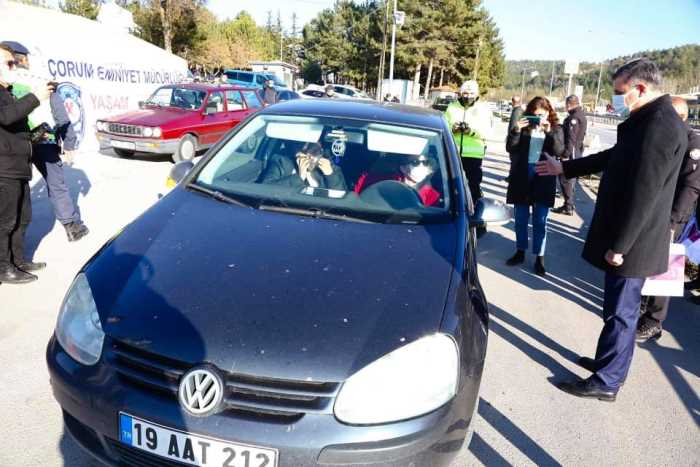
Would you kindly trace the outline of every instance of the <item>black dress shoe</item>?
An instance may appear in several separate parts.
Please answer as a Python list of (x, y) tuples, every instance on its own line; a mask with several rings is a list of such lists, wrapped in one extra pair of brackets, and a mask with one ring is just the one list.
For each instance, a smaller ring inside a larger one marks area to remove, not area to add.
[(571, 216), (574, 214), (574, 209), (565, 205), (560, 206), (560, 207), (552, 209), (552, 212), (559, 214), (561, 214)]
[(596, 363), (595, 359), (594, 359), (587, 357), (581, 357), (577, 360), (577, 364), (583, 368), (593, 373), (594, 373), (598, 370), (598, 366)]
[(13, 265), (7, 266), (0, 266), (0, 283), (11, 284), (23, 284), (35, 281), (39, 278), (34, 275), (21, 270), (17, 268)]
[(636, 341), (641, 343), (642, 342), (659, 339), (662, 335), (662, 327), (660, 323), (645, 319), (640, 319), (636, 332)]
[(510, 258), (506, 261), (506, 264), (510, 266), (514, 266), (523, 263), (525, 259), (525, 252), (522, 250), (517, 250), (515, 254)]
[(44, 262), (23, 262), (16, 265), (18, 269), (19, 269), (25, 272), (31, 272), (40, 270), (45, 268), (47, 264)]
[(546, 276), (546, 270), (544, 266), (543, 256), (537, 256), (535, 262), (534, 269), (536, 274), (540, 276)]
[(583, 380), (578, 380), (560, 383), (556, 386), (563, 391), (578, 397), (587, 398), (594, 398), (603, 401), (614, 402), (616, 399), (617, 390), (612, 390), (601, 387), (591, 376), (590, 378)]
[(79, 240), (83, 237), (89, 233), (89, 229), (83, 224), (78, 222), (71, 222), (71, 223), (64, 225), (66, 231), (67, 237), (69, 242), (74, 242)]

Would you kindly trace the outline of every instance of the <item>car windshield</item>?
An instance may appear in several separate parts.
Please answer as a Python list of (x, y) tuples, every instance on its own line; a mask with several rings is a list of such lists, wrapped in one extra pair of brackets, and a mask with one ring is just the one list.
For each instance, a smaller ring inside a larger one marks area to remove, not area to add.
[(441, 222), (448, 218), (449, 200), (448, 179), (441, 133), (433, 130), (412, 128), (384, 123), (326, 117), (282, 116), (265, 114), (256, 117), (234, 134), (197, 175), (194, 184), (200, 187), (253, 207), (319, 217), (387, 223), (428, 223)]
[(147, 105), (153, 105), (161, 107), (174, 107), (189, 110), (196, 110), (200, 109), (206, 96), (206, 92), (187, 88), (173, 87), (161, 87), (153, 93), (145, 103)]
[(265, 74), (265, 77), (273, 81), (276, 86), (286, 87), (286, 83), (279, 78), (275, 74), (269, 73), (270, 74)]

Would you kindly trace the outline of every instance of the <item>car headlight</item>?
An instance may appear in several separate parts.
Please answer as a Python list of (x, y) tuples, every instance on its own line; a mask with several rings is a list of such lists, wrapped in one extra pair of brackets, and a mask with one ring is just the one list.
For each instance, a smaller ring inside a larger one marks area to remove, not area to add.
[(55, 333), (59, 343), (72, 358), (85, 365), (94, 365), (100, 359), (105, 335), (103, 331), (95, 302), (86, 275), (80, 272), (76, 277), (68, 291), (61, 307), (58, 318)]
[(336, 400), (334, 411), (337, 418), (344, 423), (364, 425), (386, 423), (408, 419), (428, 413), (440, 407), (453, 398), (457, 391), (459, 376), (459, 353), (455, 342), (450, 336), (443, 334), (435, 334), (420, 339), (391, 352), (365, 367), (350, 377), (344, 384)]
[(106, 129), (106, 125), (104, 122), (98, 121), (96, 123), (96, 127), (98, 131), (105, 131)]
[(144, 129), (143, 127), (143, 136), (148, 137), (152, 137), (153, 135), (153, 129), (149, 127), (145, 127)]
[(161, 128), (157, 127), (155, 128), (153, 128), (153, 137), (159, 138), (162, 136), (162, 132)]

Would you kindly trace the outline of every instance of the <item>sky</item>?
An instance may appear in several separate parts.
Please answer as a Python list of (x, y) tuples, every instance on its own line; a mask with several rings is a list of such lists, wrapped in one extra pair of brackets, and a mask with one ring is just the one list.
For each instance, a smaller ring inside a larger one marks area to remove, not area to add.
[[(504, 40), (506, 59), (567, 59), (595, 62), (645, 50), (667, 48), (691, 43), (700, 44), (700, 0), (666, 0), (659, 2), (648, 0), (481, 0), (494, 19)], [(332, 7), (335, 0), (208, 0), (207, 5), (220, 19), (232, 18), (241, 10), (249, 11), (259, 24), (265, 24), (268, 11), (273, 11), (273, 17), (279, 9), (284, 28), (291, 26), (291, 13), (296, 12), (301, 25), (312, 19), (322, 9)]]

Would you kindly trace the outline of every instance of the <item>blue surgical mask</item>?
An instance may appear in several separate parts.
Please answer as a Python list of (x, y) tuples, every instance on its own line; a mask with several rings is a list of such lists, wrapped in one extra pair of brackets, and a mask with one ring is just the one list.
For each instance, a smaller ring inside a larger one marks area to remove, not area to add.
[(625, 94), (619, 95), (616, 94), (612, 96), (612, 105), (616, 113), (619, 113), (621, 116), (626, 118), (629, 114), (629, 109), (625, 102)]

